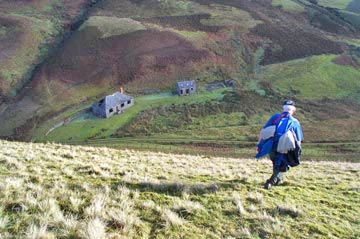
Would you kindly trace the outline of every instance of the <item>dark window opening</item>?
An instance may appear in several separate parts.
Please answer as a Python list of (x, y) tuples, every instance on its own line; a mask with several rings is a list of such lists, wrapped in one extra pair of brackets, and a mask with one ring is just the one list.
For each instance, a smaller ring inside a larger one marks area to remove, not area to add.
[(189, 94), (190, 92), (190, 90), (188, 89), (186, 89), (186, 94)]
[(126, 103), (131, 104), (131, 100), (130, 100)]
[(180, 94), (183, 94), (183, 90), (182, 91), (181, 89)]
[(122, 102), (121, 107), (124, 107), (125, 104), (123, 103)]
[(193, 89), (195, 88), (191, 88), (191, 91), (195, 90)]
[(109, 111), (109, 113), (112, 113), (113, 112), (113, 108), (110, 108)]

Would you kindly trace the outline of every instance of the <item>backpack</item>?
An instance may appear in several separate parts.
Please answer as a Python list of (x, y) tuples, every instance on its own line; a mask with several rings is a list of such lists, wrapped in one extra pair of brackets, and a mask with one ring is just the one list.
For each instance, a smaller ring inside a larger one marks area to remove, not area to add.
[[(300, 163), (301, 152), (302, 152), (301, 146), (293, 129), (290, 130), (294, 138), (295, 143), (295, 147), (287, 152), (287, 159), (289, 166), (294, 167), (299, 165)], [(284, 127), (286, 126), (287, 122), (280, 126), (280, 132), (286, 130)], [(276, 125), (280, 122), (279, 121), (287, 117), (281, 117), (277, 119)], [(280, 136), (277, 133), (278, 128), (276, 128), (275, 135), (275, 137)]]
[(297, 139), (296, 134), (292, 131), (293, 134), (295, 139), (295, 149), (289, 151), (287, 155), (287, 160), (290, 166), (293, 167), (298, 166), (300, 163), (300, 159), (302, 150), (299, 141)]

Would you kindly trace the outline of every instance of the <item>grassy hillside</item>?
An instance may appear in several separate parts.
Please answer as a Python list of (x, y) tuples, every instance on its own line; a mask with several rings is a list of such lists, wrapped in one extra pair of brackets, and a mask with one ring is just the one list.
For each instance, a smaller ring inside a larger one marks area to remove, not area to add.
[(304, 12), (306, 7), (300, 4), (296, 1), (290, 0), (273, 0), (272, 3), (272, 5), (280, 8), (286, 10), (284, 11), (297, 12)]
[(281, 94), (292, 94), (303, 99), (321, 99), (325, 97), (336, 99), (355, 99), (360, 103), (360, 97), (359, 93), (360, 85), (359, 79), (360, 75), (359, 66), (351, 66), (351, 59), (350, 57), (347, 63), (345, 58), (344, 65), (337, 64), (335, 63), (337, 56), (331, 55), (324, 55), (292, 61), (281, 64), (276, 64), (265, 67), (262, 77), (267, 80), (276, 93)]
[(17, 95), (20, 91), (30, 80), (36, 67), (46, 59), (49, 55), (49, 50), (53, 50), (63, 37), (64, 33), (68, 32), (70, 24), (80, 15), (82, 11), (89, 3), (85, 0), (80, 0), (71, 2), (67, 0), (49, 1), (50, 0), (34, 1), (23, 1), (0, 1), (0, 40), (1, 44), (0, 51), (1, 52), (0, 59), (0, 104), (3, 98), (8, 99)]
[(319, 5), (327, 7), (329, 7), (341, 9), (346, 9), (349, 4), (351, 4), (351, 2), (356, 2), (353, 0), (340, 0), (336, 1), (330, 0), (320, 0), (318, 1), (317, 1)]
[(8, 22), (2, 29), (1, 41), (6, 47), (9, 54), (7, 58), (2, 57), (1, 62), (0, 75), (2, 83), (1, 88), (4, 95), (8, 96), (10, 95), (15, 96), (17, 92), (30, 77), (36, 65), (44, 59), (47, 55), (47, 46), (46, 42), (53, 40), (52, 36), (59, 34), (61, 27), (50, 20), (45, 20), (43, 15), (42, 18), (32, 13), (31, 15), (20, 12), (11, 12), (6, 15), (2, 14), (2, 20)]
[[(7, 138), (29, 140), (81, 141), (107, 138), (111, 136), (148, 136), (173, 138), (233, 140), (253, 141), (259, 127), (269, 115), (279, 110), (278, 104), (286, 98), (294, 98), (299, 104), (298, 116), (304, 124), (308, 141), (358, 141), (358, 124), (353, 122), (358, 117), (359, 99), (359, 37), (357, 5), (352, 1), (302, 1), (284, 0), (265, 1), (259, 0), (248, 1), (214, 0), (118, 1), (114, 0), (96, 1), (78, 0), (74, 1), (62, 0), (51, 2), (45, 0), (40, 2), (12, 1), (1, 1), (5, 21), (10, 16), (23, 17), (35, 30), (30, 32), (29, 39), (36, 40), (40, 44), (30, 47), (21, 41), (13, 48), (0, 49), (0, 55), (16, 67), (7, 67), (5, 71), (21, 71), (18, 78), (28, 72), (31, 80), (24, 89), (16, 94), (16, 87), (9, 85), (0, 88), (10, 94), (0, 100), (0, 137)], [(123, 116), (103, 121), (81, 111), (105, 95), (118, 91), (123, 86), (128, 94), (138, 97), (137, 104)], [(191, 100), (163, 96), (174, 89), (175, 81), (194, 79), (202, 90), (198, 96)], [(21, 29), (10, 31), (9, 24), (0, 24), (0, 40), (9, 44), (27, 32)], [(220, 94), (204, 91), (209, 83), (218, 84), (228, 80), (235, 82), (232, 93)], [(44, 54), (39, 58), (38, 51), (46, 53), (56, 36), (62, 36), (70, 27), (71, 31), (51, 55)], [(59, 123), (75, 116), (75, 120), (64, 127), (50, 130)], [(329, 134), (329, 128), (343, 125), (343, 131)], [(10, 49), (18, 51), (26, 50), (25, 54), (7, 54)], [(37, 60), (45, 60), (32, 72)], [(22, 67), (12, 57), (25, 62)], [(235, 92), (251, 92), (240, 96)], [(42, 39), (35, 37), (37, 33), (42, 34)], [(314, 134), (314, 127), (318, 129), (319, 135)], [(153, 101), (154, 96), (163, 99)], [(160, 94), (148, 95), (155, 92)]]
[(360, 237), (359, 222), (360, 207), (358, 203), (360, 199), (360, 163), (307, 162), (289, 171), (284, 185), (272, 188), (269, 192), (261, 187), (271, 172), (271, 166), (268, 160), (257, 161), (253, 159), (221, 158), (116, 150), (105, 148), (78, 147), (53, 144), (29, 144), (0, 141), (0, 189), (0, 237), (5, 238), (192, 238), (355, 238)]

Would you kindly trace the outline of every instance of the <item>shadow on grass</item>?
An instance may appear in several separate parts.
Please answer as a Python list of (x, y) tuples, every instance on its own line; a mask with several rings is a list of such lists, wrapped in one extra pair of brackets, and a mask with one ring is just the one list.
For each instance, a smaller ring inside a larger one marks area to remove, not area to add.
[(145, 182), (135, 183), (123, 182), (115, 183), (111, 186), (116, 187), (123, 185), (131, 189), (138, 190), (141, 192), (152, 192), (161, 194), (165, 194), (173, 196), (180, 196), (184, 194), (198, 195), (211, 194), (218, 192), (222, 190), (234, 190), (238, 189), (238, 185), (246, 183), (246, 180), (229, 180), (231, 181), (208, 183), (193, 183), (195, 184), (187, 183), (180, 183), (172, 182), (174, 183), (168, 182), (161, 183)]

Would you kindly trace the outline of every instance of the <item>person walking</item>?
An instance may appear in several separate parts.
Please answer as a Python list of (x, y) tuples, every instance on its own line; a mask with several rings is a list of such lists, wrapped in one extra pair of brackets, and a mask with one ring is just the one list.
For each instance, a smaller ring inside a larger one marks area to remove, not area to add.
[[(273, 172), (270, 178), (264, 183), (264, 188), (269, 189), (273, 186), (279, 185), (282, 181), (284, 175), (290, 168), (290, 166), (295, 166), (299, 164), (298, 158), (301, 152), (301, 143), (304, 139), (300, 123), (296, 118), (292, 117), (296, 110), (295, 104), (293, 100), (288, 100), (283, 103), (283, 111), (284, 112), (272, 115), (263, 127), (259, 135), (259, 140), (257, 144), (257, 153), (255, 157), (258, 159), (268, 154), (273, 165)], [(294, 156), (296, 162), (294, 164)]]

